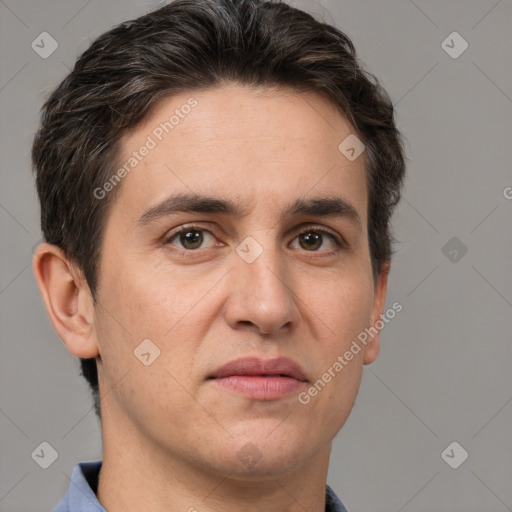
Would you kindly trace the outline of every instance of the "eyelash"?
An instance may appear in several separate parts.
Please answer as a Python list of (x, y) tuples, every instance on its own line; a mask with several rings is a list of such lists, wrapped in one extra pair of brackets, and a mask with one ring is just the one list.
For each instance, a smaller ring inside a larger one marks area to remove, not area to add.
[[(336, 248), (332, 250), (316, 251), (305, 251), (308, 252), (314, 252), (330, 254), (334, 254), (346, 248), (348, 245), (343, 238), (337, 236), (333, 233), (320, 226), (311, 225), (308, 226), (298, 233), (294, 239), (303, 234), (312, 232), (319, 233), (323, 235), (327, 235), (334, 241)], [(191, 231), (202, 231), (207, 232), (213, 235), (213, 233), (204, 227), (193, 224), (186, 224), (181, 226), (165, 237), (162, 244), (166, 245), (170, 244), (175, 238), (184, 233)], [(201, 249), (194, 249), (176, 248), (177, 250), (189, 253), (197, 252)]]

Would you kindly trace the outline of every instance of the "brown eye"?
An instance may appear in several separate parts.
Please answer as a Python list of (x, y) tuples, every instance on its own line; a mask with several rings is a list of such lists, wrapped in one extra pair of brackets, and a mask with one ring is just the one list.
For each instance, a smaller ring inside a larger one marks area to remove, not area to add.
[(195, 230), (189, 230), (179, 235), (180, 244), (181, 243), (185, 249), (196, 249), (200, 247), (203, 241), (203, 236), (201, 231)]
[(317, 250), (322, 244), (323, 239), (321, 234), (312, 232), (307, 232), (299, 235), (299, 242), (302, 248), (309, 250)]
[(335, 235), (323, 229), (309, 228), (311, 229), (305, 230), (298, 235), (295, 240), (298, 240), (299, 248), (303, 249), (309, 252), (322, 252), (335, 251), (343, 248), (343, 243), (337, 239)]
[[(202, 248), (203, 244), (210, 238), (211, 243), (210, 246), (214, 246), (215, 238), (209, 231), (202, 229), (198, 229), (190, 227), (182, 227), (169, 236), (166, 242), (168, 244), (176, 246), (178, 248), (193, 251)], [(180, 244), (176, 245), (177, 241)]]

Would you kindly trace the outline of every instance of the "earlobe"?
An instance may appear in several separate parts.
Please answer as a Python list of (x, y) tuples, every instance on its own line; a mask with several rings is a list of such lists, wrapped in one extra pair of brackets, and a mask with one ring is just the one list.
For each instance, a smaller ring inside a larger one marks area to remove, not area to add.
[(99, 355), (93, 323), (94, 315), (94, 306), (90, 291), (85, 280), (81, 278), (74, 264), (68, 260), (61, 249), (52, 244), (44, 243), (37, 247), (33, 259), (33, 271), (51, 321), (55, 329), (64, 342), (71, 353), (80, 358), (92, 358)]
[[(382, 266), (380, 274), (377, 279), (374, 297), (374, 302), (371, 317), (371, 327), (377, 328), (379, 321), (384, 312), (385, 303), (386, 301), (388, 276), (390, 269), (390, 262), (386, 262)], [(379, 353), (380, 347), (380, 328), (378, 332), (372, 337), (369, 336), (367, 345), (365, 349), (363, 361), (364, 364), (369, 364), (375, 361)]]

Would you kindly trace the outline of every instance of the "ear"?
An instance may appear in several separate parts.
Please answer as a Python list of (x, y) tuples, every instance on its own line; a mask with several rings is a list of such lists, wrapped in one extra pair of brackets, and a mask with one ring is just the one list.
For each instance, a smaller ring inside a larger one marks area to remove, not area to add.
[[(382, 266), (375, 286), (374, 301), (371, 316), (371, 322), (370, 327), (374, 326), (377, 321), (381, 319), (381, 315), (383, 315), (386, 300), (388, 276), (390, 269), (390, 262), (385, 262)], [(377, 358), (380, 347), (380, 329), (373, 337), (369, 336), (363, 359), (364, 364), (370, 364)]]
[(33, 259), (33, 271), (51, 321), (56, 331), (72, 354), (80, 358), (93, 358), (99, 355), (93, 322), (94, 316), (94, 303), (88, 285), (75, 265), (67, 259), (62, 250), (55, 245), (44, 243), (36, 248)]

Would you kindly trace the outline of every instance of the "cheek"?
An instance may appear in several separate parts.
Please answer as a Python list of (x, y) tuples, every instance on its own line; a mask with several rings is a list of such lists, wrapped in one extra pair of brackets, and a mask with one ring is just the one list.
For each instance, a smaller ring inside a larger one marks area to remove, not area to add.
[(339, 294), (336, 311), (332, 311), (332, 318), (336, 326), (335, 330), (342, 333), (341, 339), (347, 342), (353, 339), (368, 326), (371, 320), (371, 315), (373, 303), (373, 287), (359, 283), (345, 287)]
[[(358, 342), (358, 335), (370, 325), (373, 302), (373, 282), (362, 274), (348, 273), (344, 278), (335, 279), (316, 296), (312, 303), (313, 310), (321, 312), (321, 321), (318, 325), (323, 324), (323, 337), (317, 338), (316, 343), (321, 347), (323, 338), (323, 366), (318, 370), (322, 373), (317, 377), (329, 381), (323, 399), (332, 400), (343, 409), (351, 408), (359, 387), (362, 371), (365, 346)], [(337, 358), (342, 357), (342, 364)]]
[[(314, 381), (302, 398), (311, 415), (320, 418), (326, 428), (334, 433), (343, 425), (351, 410), (359, 389), (362, 374), (364, 347), (361, 343), (354, 344), (359, 334), (370, 325), (374, 291), (371, 277), (364, 272), (357, 272), (357, 266), (346, 266), (346, 270), (326, 277), (305, 279), (303, 274), (300, 297), (308, 307), (304, 309), (310, 319), (313, 338), (308, 350), (318, 353)], [(306, 289), (311, 292), (305, 295)]]
[(374, 297), (373, 283), (367, 273), (355, 271), (353, 266), (342, 273), (328, 276), (320, 282), (304, 282), (305, 286), (304, 290), (308, 288), (317, 290), (314, 294), (310, 293), (307, 302), (317, 319), (323, 325), (325, 334), (322, 338), (328, 340), (330, 352), (342, 353), (347, 345), (350, 346), (352, 340), (370, 324)]
[(103, 291), (97, 295), (102, 304), (97, 308), (95, 322), (97, 339), (100, 346), (101, 362), (99, 369), (101, 387), (106, 407), (113, 411), (121, 411), (149, 435), (156, 435), (161, 418), (166, 418), (173, 427), (182, 430), (187, 430), (186, 415), (176, 415), (176, 410), (186, 410), (191, 412), (195, 405), (184, 388), (189, 388), (190, 370), (196, 350), (195, 338), (188, 333), (187, 313), (191, 308), (190, 302), (198, 302), (194, 294), (186, 291), (181, 280), (173, 280), (172, 293), (166, 280), (156, 278), (148, 269), (128, 272), (120, 265), (115, 269), (111, 269), (110, 279), (102, 281)]
[(157, 261), (139, 254), (133, 254), (120, 258), (115, 261), (111, 258), (105, 261), (104, 268), (104, 279), (102, 285), (102, 300), (115, 309), (115, 319), (133, 338), (141, 340), (147, 338), (152, 339), (155, 343), (168, 337), (175, 328), (179, 327), (180, 321), (198, 300), (197, 295), (201, 292), (202, 286), (198, 288), (192, 279), (186, 279), (177, 269), (170, 277), (169, 270), (161, 260)]
[[(208, 291), (218, 280), (218, 276), (210, 276), (202, 279), (177, 271), (171, 275), (164, 265), (151, 265), (138, 256), (134, 258), (105, 259), (103, 270), (104, 277), (98, 295), (99, 305), (96, 312), (96, 333), (105, 374), (109, 382), (108, 388), (130, 371), (130, 382), (138, 382), (137, 387), (143, 389), (152, 386), (164, 388), (169, 385), (176, 387), (176, 381), (164, 369), (169, 369), (178, 382), (188, 382), (200, 342), (208, 325), (197, 320), (204, 308), (208, 307)], [(146, 367), (139, 357), (149, 352), (145, 359), (155, 360)]]

